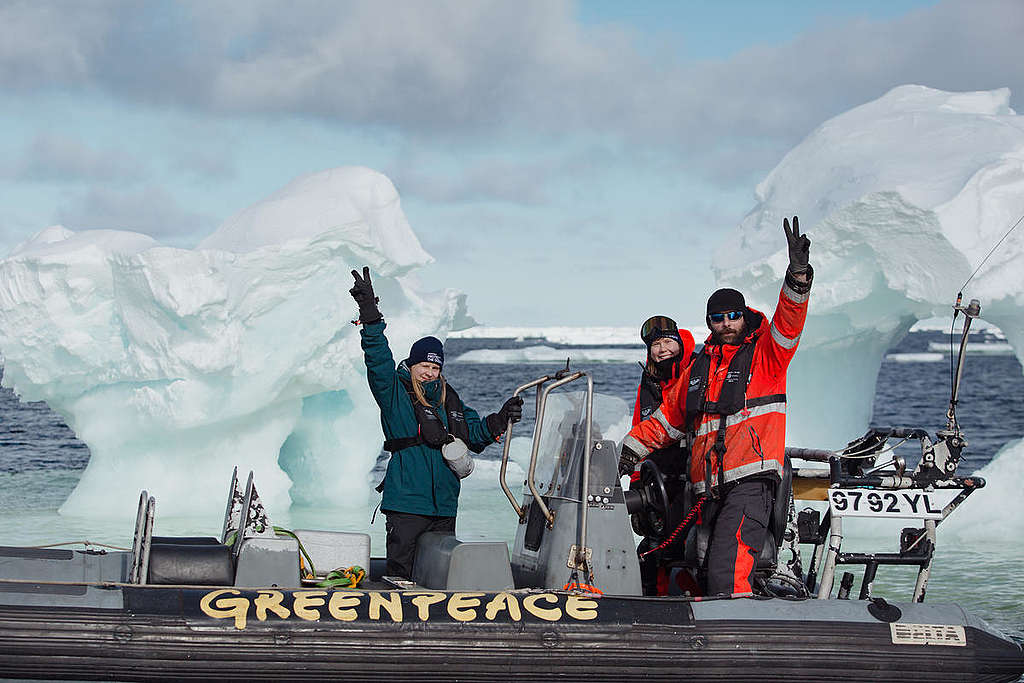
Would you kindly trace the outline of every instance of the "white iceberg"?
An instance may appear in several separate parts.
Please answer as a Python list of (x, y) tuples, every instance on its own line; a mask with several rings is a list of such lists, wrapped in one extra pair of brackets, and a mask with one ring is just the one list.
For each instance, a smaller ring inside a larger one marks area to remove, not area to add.
[(369, 264), (397, 357), (422, 334), (443, 334), (455, 324), (463, 324), (463, 297), (452, 290), (431, 294), (420, 293), (410, 273), (430, 260), (405, 219), (395, 187), (383, 174), (353, 166), (300, 177), (268, 199), (233, 216), (195, 250), (163, 247), (145, 235), (118, 231), (73, 232), (59, 226), (47, 228), (0, 261), (0, 346), (4, 361), (3, 382), (25, 400), (45, 400), (90, 448), (91, 458), (82, 479), (61, 510), (75, 515), (128, 516), (143, 487), (159, 499), (162, 513), (220, 512), (232, 466), (255, 470), (262, 499), (274, 510), (296, 501), (363, 504), (370, 490), (366, 480), (383, 442), (376, 408), (366, 384), (357, 328), (349, 322), (357, 312), (349, 293), (352, 269)]
[(823, 123), (781, 161), (756, 190), (758, 204), (716, 254), (713, 264), (720, 284), (743, 290), (751, 304), (772, 312), (788, 260), (781, 225), (784, 216), (799, 215), (802, 228), (809, 234), (815, 277), (808, 322), (789, 376), (788, 443), (833, 448), (861, 433), (870, 420), (878, 369), (886, 351), (918, 321), (949, 314), (960, 286), (981, 266), (964, 291), (964, 305), (971, 297), (981, 300), (983, 318), (1000, 328), (1020, 359), (1024, 352), (1024, 226), (1011, 233), (983, 264), (987, 254), (1024, 213), (1024, 120), (1009, 107), (1009, 91), (949, 93), (918, 86), (905, 86)]

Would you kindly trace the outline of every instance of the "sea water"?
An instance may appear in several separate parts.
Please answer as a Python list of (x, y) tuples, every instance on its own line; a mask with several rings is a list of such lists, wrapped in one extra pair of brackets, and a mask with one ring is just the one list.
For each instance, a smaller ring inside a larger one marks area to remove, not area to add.
[[(0, 524), (4, 525), (0, 544), (39, 545), (86, 540), (125, 548), (130, 543), (134, 519), (77, 518), (59, 515), (56, 510), (73, 489), (90, 455), (60, 418), (41, 403), (21, 404), (8, 389), (0, 389)], [(1014, 637), (1024, 639), (1024, 555), (1023, 520), (1002, 520), (1000, 501), (990, 499), (983, 488), (963, 504), (978, 507), (991, 516), (993, 525), (1008, 530), (1003, 537), (978, 539), (939, 532), (939, 542), (927, 595), (927, 602), (956, 602)], [(950, 386), (950, 354), (940, 352), (949, 339), (934, 331), (910, 333), (880, 367), (872, 425), (924, 427), (931, 433), (944, 426)], [(961, 427), (970, 443), (959, 473), (971, 473), (988, 463), (1004, 444), (1024, 437), (1024, 375), (1016, 357), (1005, 353), (971, 354), (965, 366), (958, 414)], [(455, 359), (471, 350), (515, 350), (538, 344), (536, 340), (454, 339), (447, 341), (444, 373), (466, 403), (483, 415), (497, 410), (517, 385), (559, 369), (548, 363), (467, 363)], [(512, 542), (518, 519), (496, 482), (501, 448), (493, 445), (478, 460), (477, 470), (463, 485), (456, 531), (463, 540), (497, 539)], [(384, 524), (380, 513), (370, 526), (377, 498), (369, 506), (338, 500), (314, 506), (268, 511), (274, 523), (286, 527), (370, 531), (373, 555), (384, 555)], [(640, 372), (639, 364), (621, 360), (631, 354), (619, 346), (606, 362), (593, 362), (582, 368), (594, 376), (596, 391), (620, 397), (632, 408)], [(895, 551), (902, 522), (888, 524), (850, 519), (846, 526), (850, 550)], [(894, 600), (909, 600), (917, 572), (912, 568), (880, 567), (872, 593)], [(161, 516), (158, 500), (155, 529), (159, 535), (219, 534), (221, 519)], [(532, 435), (532, 406), (528, 400), (524, 420), (514, 428), (514, 436)], [(373, 472), (350, 472), (371, 486), (383, 476), (383, 457)], [(633, 347), (637, 359), (643, 359), (643, 347)], [(567, 352), (574, 347), (543, 342)], [(343, 457), (345, 444), (339, 443), (339, 457)], [(520, 482), (509, 482), (515, 492)]]

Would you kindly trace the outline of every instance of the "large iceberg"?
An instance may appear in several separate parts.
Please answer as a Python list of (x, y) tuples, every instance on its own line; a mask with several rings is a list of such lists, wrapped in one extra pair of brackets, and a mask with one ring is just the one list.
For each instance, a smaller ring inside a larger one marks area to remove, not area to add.
[(369, 264), (397, 354), (424, 333), (443, 334), (454, 325), (463, 324), (464, 297), (453, 290), (430, 294), (419, 291), (412, 272), (430, 260), (405, 219), (395, 187), (385, 176), (365, 168), (346, 167), (300, 177), (272, 196), (229, 219), (194, 250), (165, 247), (138, 233), (100, 230), (75, 233), (60, 226), (48, 227), (0, 261), (0, 347), (4, 362), (3, 382), (26, 401), (45, 400), (92, 450), (89, 465), (61, 512), (83, 515), (126, 516), (143, 487), (158, 497), (163, 512), (182, 514), (219, 511), (233, 464), (255, 471), (262, 499), (273, 509), (286, 508), (293, 501), (366, 501), (367, 478), (382, 444), (376, 408), (366, 385), (350, 288), (350, 269)]
[(958, 291), (980, 265), (980, 269), (964, 290), (964, 305), (971, 297), (981, 300), (983, 318), (1001, 328), (1020, 359), (1024, 359), (1024, 225), (1011, 233), (985, 262), (985, 257), (1024, 213), (1024, 121), (1009, 106), (1010, 91), (950, 93), (919, 86), (901, 86), (874, 101), (826, 121), (792, 150), (756, 189), (757, 205), (715, 255), (714, 266), (719, 284), (743, 290), (752, 304), (773, 311), (788, 260), (781, 225), (783, 217), (796, 214), (810, 237), (815, 279), (807, 325), (789, 376), (788, 443), (835, 448), (862, 432), (870, 420), (878, 370), (886, 351), (918, 321), (940, 315), (949, 319)]
[[(752, 303), (772, 311), (788, 259), (780, 226), (784, 216), (797, 214), (811, 238), (815, 281), (806, 328), (788, 378), (788, 444), (836, 448), (863, 431), (870, 419), (880, 363), (887, 350), (918, 321), (942, 314), (947, 320), (962, 285), (965, 305), (970, 298), (980, 299), (983, 318), (1000, 328), (1019, 359), (1024, 363), (1024, 224), (1012, 229), (1024, 214), (1024, 120), (1009, 107), (1010, 91), (948, 93), (919, 86), (904, 86), (822, 124), (786, 156), (756, 189), (757, 205), (713, 259), (718, 283), (742, 289)], [(1019, 489), (1024, 471), (1024, 439), (1009, 443), (978, 473), (989, 481), (984, 504), (972, 502), (942, 528), (977, 538), (1003, 539), (1016, 533), (1024, 511)], [(941, 427), (944, 416), (921, 416), (932, 423), (911, 426)], [(949, 385), (933, 388), (948, 395)]]

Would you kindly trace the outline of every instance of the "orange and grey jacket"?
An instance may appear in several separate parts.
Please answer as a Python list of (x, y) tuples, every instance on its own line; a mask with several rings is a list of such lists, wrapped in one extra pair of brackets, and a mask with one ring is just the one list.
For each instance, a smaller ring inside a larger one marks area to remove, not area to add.
[(715, 495), (722, 484), (755, 475), (781, 476), (785, 450), (786, 371), (796, 350), (806, 317), (812, 271), (808, 271), (808, 282), (800, 283), (787, 273), (771, 323), (760, 312), (747, 308), (748, 335), (740, 345), (714, 344), (709, 337), (703, 349), (679, 380), (665, 390), (661, 407), (650, 417), (636, 425), (622, 442), (642, 457), (679, 439), (690, 438), (691, 444), (690, 478), (699, 494), (708, 490)]

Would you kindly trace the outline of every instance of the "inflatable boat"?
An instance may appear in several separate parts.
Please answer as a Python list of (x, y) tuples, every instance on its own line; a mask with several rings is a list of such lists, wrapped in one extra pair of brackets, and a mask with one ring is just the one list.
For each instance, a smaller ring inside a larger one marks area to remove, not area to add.
[[(790, 448), (753, 594), (707, 597), (692, 589), (700, 568), (698, 531), (669, 529), (666, 482), (655, 466), (644, 466), (638, 490), (623, 490), (617, 472), (617, 443), (604, 437), (591, 376), (567, 368), (519, 386), (515, 394), (536, 392), (536, 422), (523, 494), (516, 496), (506, 480), (510, 440), (506, 438), (498, 481), (514, 513), (515, 542), (467, 542), (435, 533), (420, 537), (412, 580), (386, 576), (382, 559), (371, 558), (369, 536), (358, 532), (282, 529), (271, 525), (252, 480), (232, 477), (220, 537), (153, 537), (156, 500), (142, 492), (131, 550), (0, 547), (0, 663), (4, 677), (88, 680), (217, 679), (469, 680), (902, 681), (1016, 681), (1024, 672), (1022, 645), (955, 604), (924, 603), (939, 524), (985, 483), (979, 478), (956, 475), (965, 441), (955, 421), (956, 381), (946, 428), (932, 436), (917, 428), (873, 429), (838, 452)], [(843, 551), (843, 527), (863, 517), (906, 518), (897, 552), (857, 553)], [(658, 546), (678, 536), (668, 567), (673, 578), (667, 595), (643, 596), (634, 529)], [(888, 601), (871, 593), (876, 571), (892, 564), (917, 567), (917, 581), (907, 602)], [(919, 462), (912, 469), (896, 451), (919, 444)], [(857, 597), (853, 592), (856, 567), (862, 570)], [(821, 501), (798, 511), (801, 500)]]

